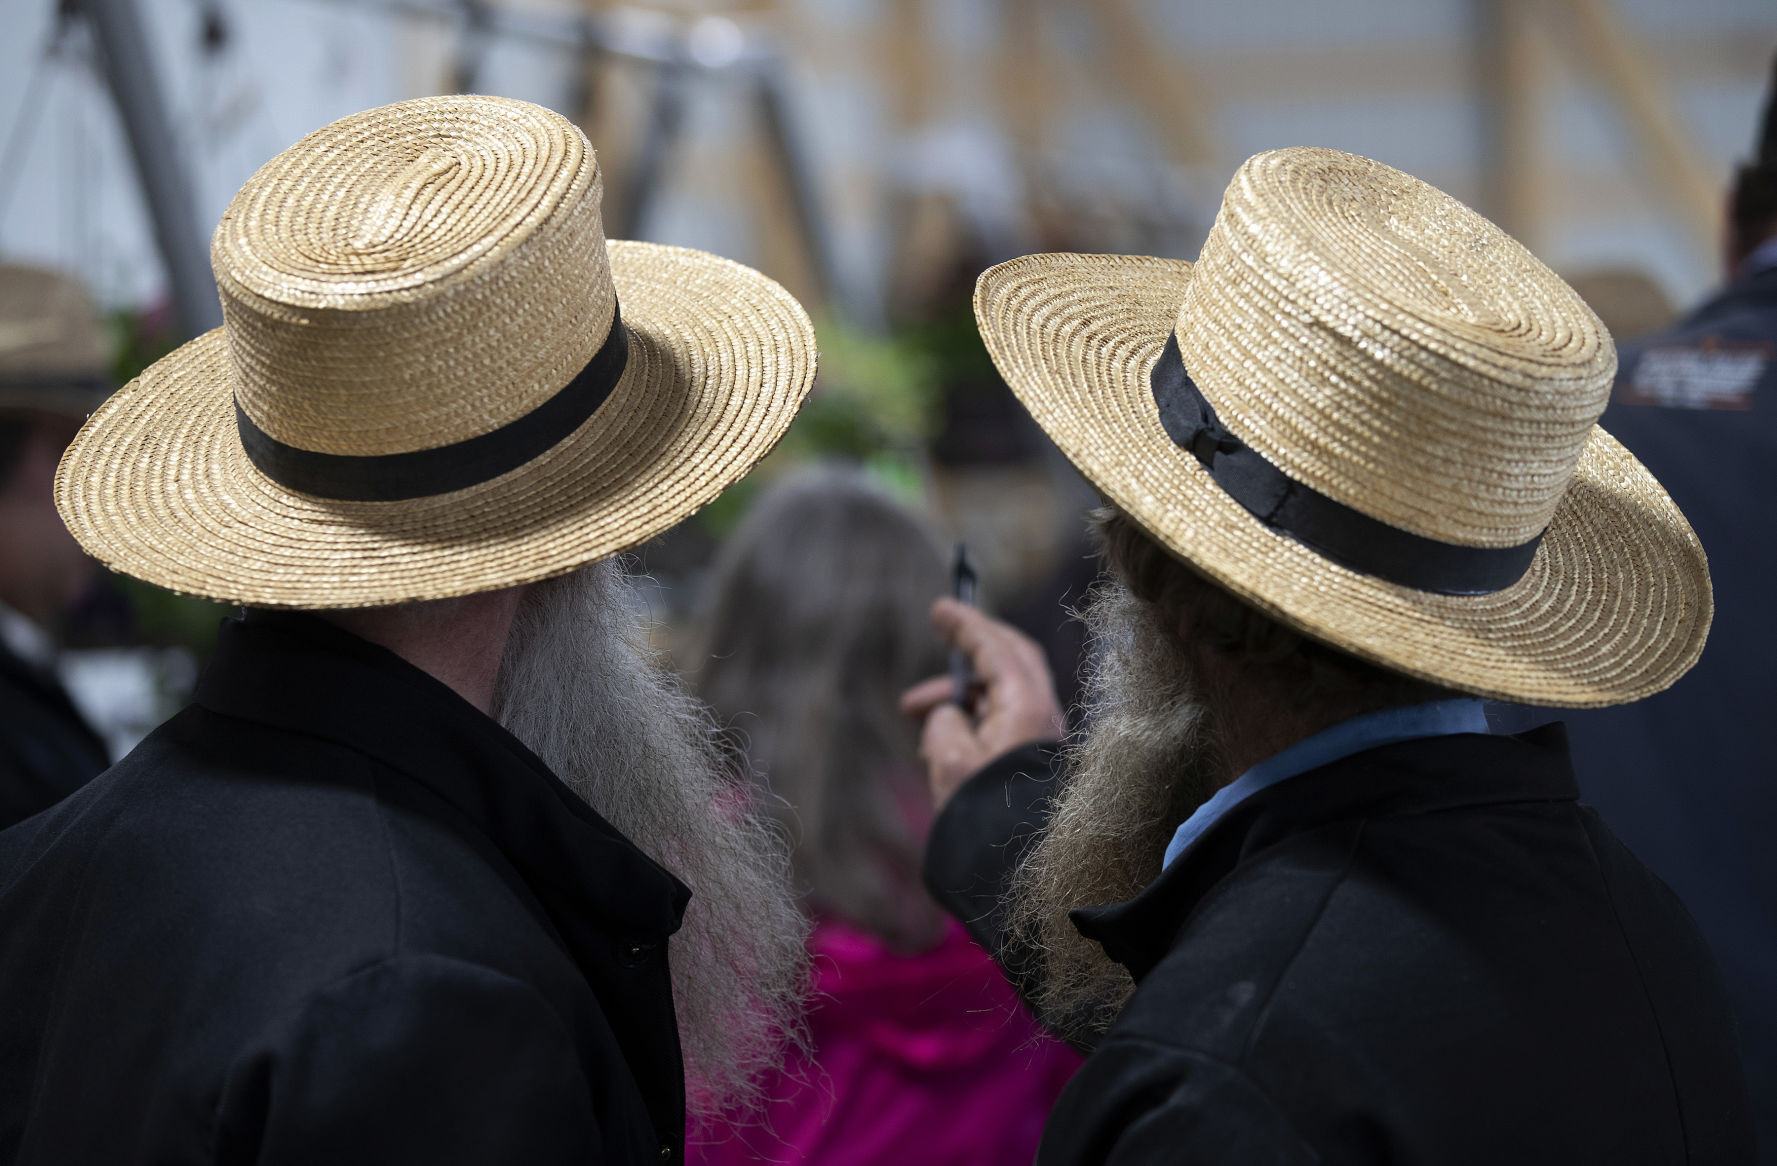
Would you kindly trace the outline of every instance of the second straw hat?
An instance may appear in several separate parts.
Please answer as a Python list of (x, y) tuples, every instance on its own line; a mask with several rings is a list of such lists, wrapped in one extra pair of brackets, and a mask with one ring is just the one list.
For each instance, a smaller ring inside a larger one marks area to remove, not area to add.
[(264, 165), (233, 199), (211, 243), (225, 326), (183, 346), (119, 391), (89, 421), (66, 454), (57, 477), (57, 507), (82, 546), (111, 568), (177, 591), (260, 607), (338, 608), (450, 597), (543, 579), (635, 546), (694, 513), (763, 458), (786, 429), (814, 379), (815, 343), (809, 317), (782, 287), (742, 265), (686, 248), (605, 240), (600, 215), (603, 180), (593, 149), (573, 123), (533, 103), (459, 95), (405, 102), (349, 116), (310, 135)]
[(83, 419), (100, 405), (113, 387), (108, 348), (97, 310), (86, 290), (75, 280), (58, 272), (34, 267), (0, 264), (0, 410), (47, 412)]
[(1231, 592), (1300, 631), (1399, 672), (1474, 694), (1535, 704), (1584, 707), (1631, 701), (1671, 685), (1701, 654), (1713, 608), (1706, 559), (1690, 526), (1653, 476), (1595, 423), (1607, 401), (1616, 360), (1608, 333), (1567, 285), (1493, 224), (1436, 188), (1370, 159), (1325, 149), (1295, 148), (1257, 154), (1236, 172), (1197, 262), (1121, 256), (1034, 255), (983, 273), (974, 300), (980, 331), (1002, 374), (1039, 423), (1096, 486), (1162, 545)]

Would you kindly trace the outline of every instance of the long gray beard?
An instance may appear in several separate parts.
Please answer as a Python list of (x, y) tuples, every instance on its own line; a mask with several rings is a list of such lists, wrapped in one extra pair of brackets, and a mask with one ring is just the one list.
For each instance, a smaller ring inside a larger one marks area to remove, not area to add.
[(1009, 923), (1013, 933), (1034, 952), (1038, 1008), (1047, 1024), (1070, 1039), (1091, 1043), (1112, 1025), (1135, 988), (1128, 972), (1072, 926), (1069, 910), (1129, 899), (1159, 875), (1164, 851), (1176, 826), (1213, 792), (1217, 747), (1193, 662), (1153, 605), (1143, 602), (1117, 582), (1101, 581), (1083, 617), (1089, 633), (1089, 659), (1081, 701), (1091, 720), (1083, 738), (1070, 745), (1049, 821), (1015, 874), (1009, 893)]
[(682, 929), (670, 941), (669, 958), (691, 1113), (701, 1118), (747, 1110), (755, 1104), (761, 1073), (778, 1065), (787, 1042), (800, 1041), (802, 1001), (807, 986), (806, 921), (793, 895), (787, 839), (764, 813), (750, 783), (736, 779), (717, 743), (716, 726), (706, 708), (689, 695), (647, 642), (645, 605), (618, 562), (607, 560), (532, 587), (521, 603), (493, 702), (495, 716), (597, 812), (693, 891)]

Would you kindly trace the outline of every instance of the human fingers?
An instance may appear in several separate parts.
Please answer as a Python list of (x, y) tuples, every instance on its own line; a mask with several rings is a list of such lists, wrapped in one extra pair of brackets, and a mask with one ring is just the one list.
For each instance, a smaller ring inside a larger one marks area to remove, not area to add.
[(1054, 684), (1043, 648), (1032, 639), (1012, 626), (952, 600), (941, 600), (934, 604), (933, 617), (942, 632), (948, 629), (951, 642), (969, 655), (977, 676), (985, 683), (989, 704), (1026, 704), (1032, 694), (1040, 694), (1053, 704)]
[(903, 692), (899, 699), (900, 712), (909, 717), (923, 718), (939, 705), (949, 702), (952, 696), (952, 681), (948, 675), (939, 675), (924, 680)]
[(988, 688), (974, 707), (978, 717), (977, 736), (993, 753), (1000, 753), (1027, 744), (1061, 740), (1066, 734), (1065, 717), (1052, 680), (1045, 667), (1038, 673), (1020, 673)]
[(932, 619), (943, 640), (967, 654), (978, 678), (990, 685), (1001, 677), (1014, 672), (1027, 672), (1043, 659), (1041, 649), (1028, 637), (1010, 625), (989, 616), (977, 609), (949, 598), (941, 598), (933, 604)]
[(967, 715), (954, 704), (945, 703), (937, 706), (927, 718), (920, 738), (920, 755), (926, 765), (928, 783), (935, 807), (941, 808), (964, 782), (989, 760)]
[(1047, 661), (1040, 645), (1017, 629), (951, 599), (935, 601), (932, 612), (935, 625), (946, 639), (968, 655), (983, 690), (974, 705), (979, 721), (977, 735), (988, 753), (995, 753), (1036, 741), (1059, 740), (1065, 733), (1065, 724)]

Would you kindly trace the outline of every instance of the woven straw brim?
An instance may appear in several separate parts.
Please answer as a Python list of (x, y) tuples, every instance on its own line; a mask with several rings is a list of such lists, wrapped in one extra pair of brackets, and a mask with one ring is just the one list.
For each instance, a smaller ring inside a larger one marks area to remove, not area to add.
[(105, 566), (178, 592), (244, 605), (315, 609), (372, 606), (452, 597), (544, 579), (635, 547), (695, 513), (764, 457), (787, 429), (814, 379), (816, 351), (812, 326), (804, 310), (778, 284), (739, 264), (685, 248), (613, 240), (607, 250), (631, 349), (623, 380), (587, 422), (536, 460), (488, 482), (451, 493), (399, 502), (337, 502), (292, 492), (265, 478), (246, 458), (238, 438), (227, 339), (220, 329), (185, 345), (118, 392), (88, 422), (64, 457), (56, 481), (57, 504), (72, 533)]
[(1179, 261), (1123, 256), (1035, 255), (1000, 265), (983, 274), (974, 299), (978, 325), (999, 370), (1039, 424), (1098, 489), (1166, 548), (1236, 595), (1299, 631), (1386, 667), (1434, 683), (1498, 700), (1564, 707), (1596, 707), (1628, 702), (1665, 689), (1694, 664), (1704, 644), (1713, 607), (1706, 558), (1694, 532), (1655, 478), (1610, 436), (1596, 428), (1528, 573), (1511, 588), (1481, 596), (1451, 596), (1419, 591), (1345, 569), (1261, 523), (1219, 488), (1193, 455), (1174, 444), (1161, 426), (1148, 375), (1174, 328), (1192, 265)]

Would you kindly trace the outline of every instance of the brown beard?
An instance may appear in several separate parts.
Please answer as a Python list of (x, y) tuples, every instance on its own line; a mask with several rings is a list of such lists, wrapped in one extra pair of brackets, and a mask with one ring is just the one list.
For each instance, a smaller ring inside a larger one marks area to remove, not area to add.
[(1089, 635), (1089, 661), (1081, 700), (1091, 720), (1085, 734), (1068, 748), (1059, 789), (1047, 825), (1015, 873), (1009, 893), (1009, 927), (1036, 954), (1037, 1007), (1047, 1025), (1070, 1039), (1090, 1043), (1111, 1026), (1135, 988), (1128, 972), (1077, 931), (1068, 917), (1069, 910), (1129, 899), (1160, 875), (1163, 853), (1178, 824), (1214, 791), (1220, 751), (1196, 664), (1155, 606), (1137, 598), (1119, 583), (1107, 579), (1099, 584), (1083, 616)]
[(694, 892), (681, 929), (670, 941), (669, 956), (690, 1111), (697, 1118), (751, 1109), (763, 1073), (780, 1065), (786, 1043), (802, 1041), (801, 1012), (808, 979), (805, 943), (808, 927), (792, 890), (788, 839), (763, 811), (755, 786), (733, 774), (708, 709), (688, 694), (646, 641), (644, 604), (618, 563), (606, 561), (531, 587), (521, 604), (504, 660), (494, 703), (495, 717), (548, 764), (560, 779), (646, 853), (682, 879)]

